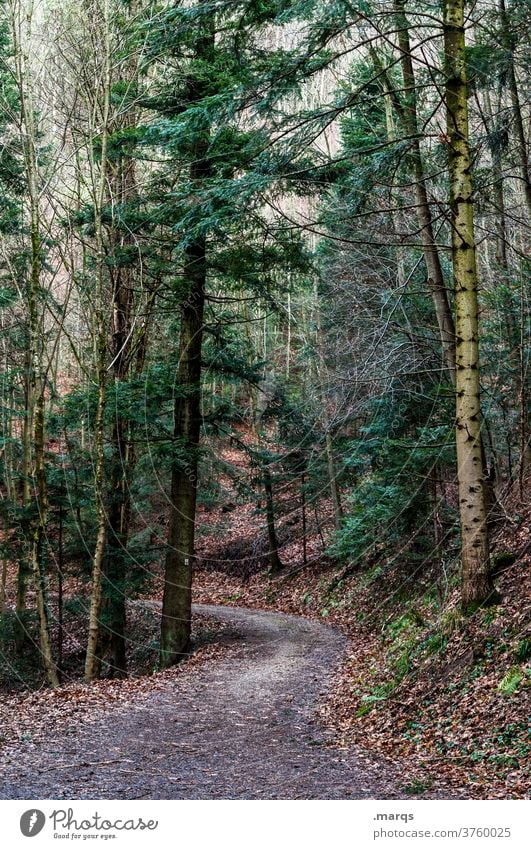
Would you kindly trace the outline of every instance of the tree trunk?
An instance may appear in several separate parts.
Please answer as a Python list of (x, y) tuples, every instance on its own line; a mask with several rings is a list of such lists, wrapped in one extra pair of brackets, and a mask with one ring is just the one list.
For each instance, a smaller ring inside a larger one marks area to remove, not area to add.
[(264, 487), (266, 507), (266, 518), (269, 550), (268, 555), (270, 564), (269, 571), (269, 575), (274, 575), (281, 571), (283, 565), (280, 559), (278, 551), (278, 542), (276, 534), (272, 482), (269, 466), (263, 460), (262, 467), (262, 479)]
[(301, 486), (300, 491), (301, 503), (302, 525), (303, 554), (303, 563), (307, 565), (307, 527), (306, 504), (305, 481), (304, 471), (301, 475)]
[[(415, 180), (415, 189), (424, 258), (428, 274), (428, 281), (434, 305), (443, 351), (450, 380), (454, 388), (456, 384), (456, 328), (450, 306), (439, 254), (435, 239), (432, 217), (427, 195), (426, 182), (418, 132), (418, 119), (415, 80), (409, 35), (409, 26), (405, 10), (406, 0), (395, 0), (395, 10), (406, 102), (404, 108), (387, 80), (391, 99), (408, 135), (412, 138), (412, 157)], [(480, 442), (487, 501), (493, 507), (496, 502), (495, 490), (488, 475), (485, 448), (480, 434)]]
[[(325, 434), (325, 444), (328, 472), (329, 483), (334, 515), (334, 522), (336, 529), (340, 528), (343, 517), (343, 511), (339, 486), (337, 478), (336, 464), (334, 455), (332, 438), (328, 428)], [(329, 426), (328, 416), (323, 410), (323, 415), (325, 419), (325, 426)]]
[[(34, 483), (36, 518), (31, 521), (30, 545), (32, 569), (39, 625), (39, 647), (44, 671), (49, 685), (55, 688), (60, 683), (53, 655), (48, 612), (45, 554), (46, 525), (48, 514), (48, 504), (45, 450), (45, 393), (44, 342), (42, 315), (40, 311), (43, 267), (40, 213), (39, 171), (32, 77), (27, 43), (21, 35), (21, 20), (17, 20), (13, 9), (12, 34), (15, 57), (15, 71), (20, 102), (22, 146), (29, 207), (30, 269), (27, 291), (28, 332), (26, 358), (27, 372), (26, 418), (24, 426), (24, 469), (25, 473), (23, 502), (28, 508), (30, 503), (30, 467)], [(19, 572), (17, 608), (22, 612), (25, 602), (25, 581)], [(33, 11), (31, 6), (24, 19), (25, 37), (31, 33)]]
[(508, 82), (513, 113), (515, 130), (525, 197), (528, 214), (531, 215), (531, 185), (526, 140), (514, 63), (514, 55), (515, 45), (506, 8), (505, 0), (499, 0), (499, 12), (503, 44), (509, 55), (508, 60)]
[[(28, 327), (27, 334), (24, 369), (24, 419), (22, 429), (22, 493), (21, 500), (24, 518), (23, 519), (25, 528), (29, 527), (28, 520), (31, 497), (30, 481), (31, 471), (33, 418), (34, 406), (30, 385), (31, 363), (30, 335)], [(25, 547), (18, 565), (16, 610), (15, 645), (17, 653), (21, 654), (28, 639), (25, 622), (27, 589), (31, 571), (29, 551)]]
[(45, 559), (44, 554), (48, 513), (48, 502), (45, 457), (44, 423), (45, 411), (44, 386), (40, 385), (38, 391), (38, 399), (35, 414), (34, 443), (35, 457), (35, 478), (37, 497), (38, 516), (33, 534), (32, 547), (32, 559), (39, 625), (39, 644), (43, 665), (49, 685), (53, 687), (59, 686), (59, 675), (53, 656), (49, 622), (46, 586), (47, 581)]
[[(131, 426), (120, 410), (119, 387), (129, 376), (134, 355), (134, 341), (132, 333), (132, 319), (135, 295), (136, 263), (116, 267), (112, 274), (112, 344), (111, 351), (113, 375), (117, 401), (111, 439), (112, 457), (109, 474), (108, 523), (107, 543), (104, 566), (102, 622), (103, 626), (100, 650), (101, 658), (110, 653), (109, 664), (112, 677), (125, 677), (127, 673), (126, 630), (126, 603), (128, 568), (127, 549), (131, 512), (130, 488), (135, 464), (135, 454), (131, 440)], [(112, 203), (125, 208), (137, 195), (135, 160), (121, 154), (109, 182), (109, 189)], [(134, 248), (134, 238), (129, 231), (118, 231), (113, 227), (112, 237), (113, 247), (121, 251)], [(120, 122), (119, 130), (136, 126), (136, 115), (132, 111)], [(137, 62), (133, 59), (129, 74), (132, 79), (137, 78)]]
[(61, 504), (59, 508), (58, 523), (58, 550), (57, 565), (58, 587), (58, 600), (57, 604), (58, 612), (58, 632), (57, 663), (59, 679), (62, 680), (63, 663), (64, 629), (64, 562), (63, 539), (63, 508)]
[(2, 532), (6, 541), (2, 555), (2, 567), (0, 591), (0, 617), (4, 615), (6, 611), (6, 601), (7, 581), (8, 567), (9, 563), (7, 546), (7, 542), (9, 531), (7, 522), (5, 522), (3, 526), (3, 530)]
[[(179, 661), (188, 648), (191, 630), (191, 587), (194, 546), (198, 460), (201, 418), (201, 362), (204, 300), (206, 279), (206, 246), (204, 238), (199, 238), (187, 248), (183, 274), (189, 295), (182, 308), (175, 407), (174, 450), (178, 457), (174, 457), (171, 487), (171, 509), (166, 562), (162, 617), (160, 663), (162, 667), (167, 667)], [(191, 167), (195, 179), (198, 175), (199, 162)]]
[(130, 501), (129, 492), (130, 478), (129, 447), (127, 441), (127, 426), (122, 416), (117, 413), (112, 434), (113, 459), (109, 475), (108, 494), (108, 528), (103, 570), (102, 632), (98, 649), (100, 661), (104, 661), (109, 651), (110, 655), (108, 661), (111, 677), (125, 677), (127, 673), (126, 634), (126, 586), (127, 576), (126, 553), (130, 520)]
[(464, 22), (464, 0), (446, 0), (444, 15), (444, 35), (446, 78), (446, 96), (452, 251), (456, 306), (456, 439), (462, 545), (462, 603), (465, 610), (472, 609), (488, 600), (493, 591), (489, 568), (489, 547), (485, 485), (482, 453), (479, 368), (478, 285), (475, 245), (468, 115)]
[[(325, 453), (328, 472), (328, 480), (333, 509), (335, 529), (340, 529), (343, 517), (343, 511), (333, 446), (330, 418), (327, 407), (327, 397), (322, 397), (322, 403), (321, 422), (324, 433)], [(316, 330), (316, 342), (318, 358), (318, 363), (316, 376), (320, 385), (324, 387), (326, 375), (325, 342), (321, 319), (321, 313), (317, 283), (314, 289), (314, 311)]]
[(104, 486), (104, 416), (106, 399), (105, 372), (104, 366), (106, 346), (102, 346), (100, 340), (100, 362), (97, 368), (99, 386), (96, 418), (94, 432), (94, 440), (96, 457), (94, 483), (96, 506), (97, 531), (93, 559), (87, 646), (85, 665), (85, 678), (88, 682), (99, 677), (101, 669), (101, 661), (98, 649), (99, 645), (101, 612), (103, 594), (102, 590), (103, 572), (103, 561), (106, 543), (106, 512), (103, 498)]
[[(189, 647), (191, 631), (191, 592), (194, 549), (198, 464), (201, 422), (201, 365), (203, 330), (203, 319), (207, 272), (207, 244), (205, 235), (196, 235), (185, 248), (183, 274), (184, 289), (187, 297), (181, 308), (181, 319), (174, 419), (173, 459), (171, 485), (171, 506), (166, 559), (161, 628), (160, 664), (164, 669), (180, 661)], [(192, 161), (190, 167), (190, 183), (198, 190), (212, 171), (208, 156), (210, 127), (206, 116), (192, 143)], [(209, 60), (215, 43), (214, 13), (197, 38), (195, 52), (198, 59)], [(188, 104), (198, 104), (208, 92), (207, 80), (190, 77), (188, 81)]]
[(99, 178), (94, 200), (94, 219), (96, 250), (96, 285), (94, 311), (94, 355), (98, 394), (94, 433), (95, 467), (94, 485), (96, 505), (97, 532), (92, 567), (92, 577), (87, 646), (85, 665), (85, 680), (90, 681), (99, 677), (101, 665), (98, 649), (102, 601), (103, 562), (105, 551), (107, 531), (107, 520), (104, 501), (105, 453), (105, 430), (107, 337), (104, 298), (104, 289), (106, 270), (103, 237), (103, 208), (107, 183), (107, 163), (111, 85), (111, 75), (109, 1), (105, 0), (103, 8), (104, 18), (102, 127), (101, 125), (101, 158), (99, 170)]
[[(428, 282), (434, 305), (445, 360), (451, 382), (455, 384), (455, 330), (438, 250), (435, 239), (432, 217), (426, 187), (426, 181), (418, 133), (418, 122), (415, 80), (409, 35), (409, 26), (405, 11), (406, 0), (395, 0), (395, 10), (402, 71), (405, 93), (405, 104), (404, 108), (396, 96), (391, 94), (393, 102), (401, 117), (405, 130), (411, 141), (413, 171), (415, 178), (415, 189), (417, 209), (423, 247), (423, 253), (428, 275)], [(391, 93), (393, 86), (388, 86)]]

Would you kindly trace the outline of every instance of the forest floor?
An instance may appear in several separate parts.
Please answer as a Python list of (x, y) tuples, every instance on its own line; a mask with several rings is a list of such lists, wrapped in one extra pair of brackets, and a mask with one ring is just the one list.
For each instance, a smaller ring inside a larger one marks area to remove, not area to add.
[[(50, 696), (47, 727), (37, 738), (7, 745), (2, 752), (0, 798), (7, 799), (322, 799), (401, 798), (407, 790), (407, 770), (384, 758), (353, 748), (339, 749), (331, 744), (331, 735), (315, 717), (315, 706), (345, 650), (346, 639), (330, 626), (287, 615), (234, 608), (206, 607), (198, 611), (228, 624), (230, 633), (240, 637), (231, 643), (228, 656), (210, 658), (209, 663), (153, 676), (150, 686), (131, 687), (131, 682), (102, 682), (91, 688), (78, 687), (78, 712), (75, 718), (71, 709), (50, 715), (50, 705), (61, 700), (61, 690)], [(442, 787), (432, 787), (428, 798), (463, 798), (463, 792)], [(62, 690), (65, 707), (72, 704), (72, 687)], [(88, 712), (92, 691), (105, 697)], [(40, 694), (34, 702), (46, 713), (47, 705)], [(114, 692), (115, 700), (104, 699)]]
[[(403, 609), (391, 621), (404, 626), (398, 634), (383, 632), (378, 619), (357, 618), (352, 599), (359, 578), (346, 582), (345, 603), (336, 607), (338, 590), (328, 591), (337, 571), (315, 564), (290, 576), (280, 576), (271, 581), (259, 575), (244, 582), (220, 573), (199, 573), (196, 584), (196, 596), (200, 601), (248, 605), (257, 609), (283, 610), (304, 615), (307, 621), (332, 622), (347, 639), (346, 650), (316, 705), (316, 720), (329, 730), (331, 743), (342, 751), (353, 750), (370, 758), (378, 754), (402, 770), (403, 779), (398, 797), (430, 798), (443, 788), (456, 798), (499, 799), (529, 798), (531, 790), (529, 720), (531, 707), (525, 665), (515, 659), (530, 610), (518, 614), (509, 607), (509, 616), (504, 616), (504, 608), (483, 611), (473, 621), (464, 623), (448, 614), (429, 622), (426, 609), (418, 608), (423, 619), (411, 625)], [(512, 584), (507, 575), (498, 583), (510, 593)], [(367, 601), (366, 588), (361, 587), (356, 599), (362, 604)], [(450, 620), (451, 632), (441, 643), (440, 634)], [(405, 673), (397, 673), (397, 659), (402, 663), (407, 662)], [(529, 591), (529, 578), (524, 581), (524, 594)]]
[[(252, 608), (278, 610), (335, 625), (348, 639), (347, 651), (318, 707), (319, 718), (331, 732), (336, 746), (346, 749), (350, 746), (400, 762), (408, 777), (406, 793), (424, 795), (443, 785), (459, 787), (460, 798), (530, 798), (531, 635), (531, 479), (524, 482), (523, 499), (517, 485), (499, 501), (504, 517), (493, 533), (493, 561), (500, 602), (465, 618), (460, 611), (459, 571), (450, 551), (445, 558), (384, 558), (376, 549), (374, 560), (350, 572), (326, 556), (323, 544), (331, 529), (331, 507), (323, 498), (306, 533), (307, 565), (303, 562), (302, 525), (298, 493), (288, 486), (278, 492), (280, 555), (286, 567), (275, 578), (267, 575), (263, 551), (267, 544), (262, 515), (255, 504), (232, 502), (229, 481), (223, 505), (203, 510), (199, 549), (201, 564), (195, 576), (195, 598), (199, 603), (240, 604)], [(243, 461), (234, 450), (229, 459), (236, 466)]]
[[(384, 559), (375, 544), (374, 560), (351, 572), (325, 555), (332, 525), (330, 504), (323, 497), (303, 522), (297, 490), (289, 486), (275, 492), (283, 571), (273, 578), (267, 574), (267, 537), (262, 510), (234, 485), (234, 474), (249, 475), (242, 452), (231, 448), (223, 457), (232, 470), (213, 502), (200, 504), (197, 534), (198, 566), (194, 579), (194, 599), (204, 606), (194, 617), (195, 652), (175, 669), (154, 674), (163, 563), (153, 562), (150, 582), (128, 609), (130, 679), (82, 684), (79, 680), (86, 638), (86, 589), (78, 579), (68, 579), (63, 662), (65, 685), (57, 690), (39, 689), (38, 665), (27, 679), (29, 665), (1, 669), (5, 681), (0, 709), (0, 798), (526, 798), (530, 791), (529, 690), (531, 566), (531, 504), (513, 491), (502, 503), (507, 515), (494, 536), (495, 581), (502, 601), (467, 618), (460, 615), (458, 569), (422, 559)], [(157, 533), (164, 540), (163, 521)]]

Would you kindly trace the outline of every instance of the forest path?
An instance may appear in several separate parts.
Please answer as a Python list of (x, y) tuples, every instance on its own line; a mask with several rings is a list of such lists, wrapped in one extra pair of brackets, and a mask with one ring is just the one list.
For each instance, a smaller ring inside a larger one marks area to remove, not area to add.
[(356, 750), (340, 750), (328, 746), (328, 734), (312, 717), (316, 702), (345, 650), (346, 640), (336, 629), (295, 616), (241, 608), (198, 605), (194, 610), (233, 625), (243, 639), (234, 655), (199, 668), (192, 676), (185, 670), (161, 689), (137, 696), (126, 706), (109, 705), (97, 719), (62, 734), (51, 736), (37, 745), (23, 742), (1, 772), (0, 799), (141, 799), (328, 799), (403, 798), (407, 775), (399, 773), (392, 764)]

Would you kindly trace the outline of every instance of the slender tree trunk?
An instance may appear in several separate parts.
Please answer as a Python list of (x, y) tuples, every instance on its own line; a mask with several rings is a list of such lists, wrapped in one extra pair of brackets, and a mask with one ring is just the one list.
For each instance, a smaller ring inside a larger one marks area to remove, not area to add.
[[(530, 318), (526, 307), (526, 300), (523, 279), (520, 295), (520, 335), (518, 349), (519, 358), (518, 371), (519, 431), (520, 442), (519, 475), (519, 484), (520, 498), (524, 500), (524, 479), (527, 472), (531, 467), (531, 442), (529, 436), (529, 367), (526, 352), (526, 327)], [(525, 276), (522, 271), (522, 278)]]
[(92, 565), (92, 575), (87, 647), (85, 663), (85, 678), (88, 682), (100, 676), (101, 668), (101, 659), (98, 651), (102, 601), (103, 562), (106, 543), (106, 512), (103, 498), (104, 488), (104, 416), (106, 400), (105, 373), (105, 360), (106, 346), (102, 347), (100, 339), (99, 347), (99, 362), (97, 368), (99, 385), (98, 390), (97, 410), (94, 431), (94, 443), (96, 456), (94, 482), (96, 505), (97, 532)]
[[(394, 0), (403, 80), (406, 100), (404, 107), (392, 90), (392, 86), (387, 82), (392, 101), (407, 133), (412, 139), (412, 156), (416, 198), (424, 258), (428, 274), (428, 283), (432, 296), (445, 360), (451, 384), (456, 387), (456, 325), (452, 315), (439, 254), (435, 239), (432, 217), (426, 187), (426, 178), (418, 134), (418, 122), (416, 88), (409, 33), (409, 25), (405, 10), (407, 0)], [(488, 475), (487, 460), (482, 438), (480, 433), (480, 444), (487, 501), (491, 508), (496, 504), (496, 498), (494, 488)]]
[[(251, 330), (252, 326), (247, 301), (244, 299), (242, 308), (247, 347), (247, 351), (250, 363), (254, 362), (256, 358), (256, 351), (257, 347), (252, 337)], [(250, 383), (248, 389), (250, 427), (253, 437), (257, 435), (256, 427), (257, 425), (257, 408), (256, 387)]]
[(509, 88), (514, 120), (514, 125), (520, 162), (520, 166), (528, 214), (531, 215), (531, 184), (526, 140), (518, 87), (515, 71), (514, 60), (515, 43), (507, 13), (505, 0), (499, 0), (499, 13), (503, 43), (509, 55), (507, 68), (508, 76), (507, 80)]
[(9, 560), (7, 551), (8, 527), (6, 522), (3, 527), (3, 532), (5, 540), (4, 549), (2, 557), (2, 567), (0, 591), (0, 617), (6, 612), (6, 601), (7, 579)]
[(59, 505), (58, 528), (58, 557), (57, 562), (58, 584), (58, 643), (57, 654), (58, 660), (57, 665), (59, 678), (62, 679), (63, 657), (64, 633), (63, 627), (64, 623), (64, 562), (63, 539), (63, 507)]
[[(514, 121), (514, 129), (516, 136), (524, 193), (528, 215), (531, 215), (531, 183), (529, 166), (528, 147), (526, 138), (514, 61), (515, 42), (507, 12), (505, 0), (499, 0), (499, 14), (501, 26), (503, 43), (509, 55), (507, 81), (509, 88)], [(523, 336), (524, 332), (524, 318), (523, 313), (520, 317), (520, 342), (518, 348), (519, 363), (517, 372), (518, 376), (518, 393), (520, 413), (519, 432), (519, 445), (520, 453), (518, 478), (520, 492), (523, 498), (524, 480), (525, 473), (531, 464), (531, 448), (529, 441), (527, 383), (525, 348)], [(521, 305), (521, 312), (524, 308), (524, 293), (522, 290)]]
[(125, 677), (127, 672), (126, 636), (127, 550), (131, 510), (129, 489), (131, 481), (132, 468), (127, 426), (122, 416), (117, 413), (112, 432), (113, 459), (109, 475), (109, 487), (108, 528), (104, 567), (102, 618), (103, 632), (101, 636), (100, 654), (102, 661), (110, 650), (109, 666), (112, 677)]
[[(127, 623), (126, 599), (129, 568), (126, 562), (131, 520), (131, 488), (137, 458), (134, 446), (134, 427), (117, 410), (112, 434), (113, 460), (109, 476), (108, 532), (105, 573), (105, 593), (103, 617), (107, 631), (107, 639), (103, 641), (102, 650), (108, 649), (110, 653), (109, 663), (113, 677), (124, 677), (127, 673), (126, 633)], [(131, 358), (135, 359), (137, 376), (143, 371), (148, 323), (144, 327), (135, 353), (131, 344), (131, 315), (123, 326), (122, 334), (128, 328), (127, 337), (122, 339), (121, 350), (127, 357), (115, 373), (116, 384), (126, 379)], [(118, 337), (116, 337), (114, 348), (118, 348)]]
[(415, 192), (424, 258), (428, 275), (428, 284), (431, 292), (437, 319), (443, 351), (450, 379), (455, 384), (455, 330), (437, 245), (435, 240), (432, 217), (426, 186), (426, 179), (418, 135), (418, 123), (416, 89), (409, 34), (409, 26), (405, 11), (406, 0), (395, 0), (395, 10), (402, 71), (405, 93), (405, 106), (401, 104), (396, 95), (392, 95), (393, 101), (401, 116), (404, 127), (411, 140), (412, 162), (415, 179)]
[[(343, 517), (343, 511), (332, 438), (330, 418), (327, 407), (327, 398), (323, 397), (322, 404), (321, 421), (324, 432), (325, 454), (328, 472), (329, 486), (333, 509), (335, 529), (340, 529)], [(320, 386), (325, 386), (326, 363), (325, 358), (325, 342), (322, 328), (319, 295), (316, 284), (314, 291), (314, 304), (316, 331), (316, 341), (318, 357), (317, 378)]]
[(482, 453), (479, 366), (478, 303), (478, 281), (475, 244), (468, 114), (464, 22), (464, 0), (446, 0), (444, 12), (444, 31), (448, 152), (453, 264), (456, 305), (456, 438), (462, 544), (462, 603), (466, 611), (488, 600), (493, 591), (489, 568), (489, 548), (486, 495)]
[(325, 435), (325, 449), (327, 461), (329, 483), (332, 500), (335, 527), (339, 530), (343, 517), (343, 511), (337, 475), (336, 465), (333, 447), (333, 443), (329, 428), (329, 422), (328, 417), (325, 413), (325, 425), (327, 428)]
[[(30, 483), (32, 456), (32, 439), (34, 404), (31, 388), (31, 367), (30, 333), (28, 326), (24, 365), (24, 418), (22, 428), (22, 487), (21, 502), (23, 510), (23, 520), (25, 529), (29, 528), (29, 512), (31, 501), (31, 492)], [(30, 556), (29, 551), (24, 545), (24, 550), (20, 559), (17, 576), (16, 623), (15, 643), (17, 652), (21, 653), (28, 637), (25, 626), (26, 601), (28, 582), (31, 575)]]
[(278, 542), (276, 533), (274, 507), (273, 491), (271, 475), (269, 467), (266, 461), (262, 461), (262, 480), (265, 494), (266, 512), (266, 518), (269, 550), (268, 555), (270, 564), (269, 571), (270, 575), (278, 574), (283, 567), (278, 550)]
[(307, 564), (307, 525), (306, 504), (305, 481), (305, 474), (304, 471), (301, 475), (301, 487), (300, 492), (301, 502), (302, 524), (303, 552), (303, 563)]
[[(26, 354), (27, 376), (26, 417), (24, 428), (24, 467), (25, 473), (23, 503), (29, 508), (31, 497), (29, 489), (31, 476), (34, 482), (36, 517), (31, 524), (30, 540), (31, 562), (36, 599), (39, 627), (39, 646), (43, 667), (49, 686), (58, 687), (59, 681), (53, 654), (49, 622), (45, 552), (46, 528), (48, 513), (48, 502), (45, 451), (45, 404), (44, 331), (40, 307), (42, 291), (42, 275), (43, 271), (40, 220), (39, 170), (37, 148), (37, 133), (34, 114), (32, 73), (27, 52), (28, 46), (22, 34), (24, 27), (27, 35), (32, 31), (32, 7), (24, 14), (23, 8), (12, 6), (12, 35), (15, 54), (15, 69), (20, 102), (22, 145), (29, 206), (30, 272), (27, 286), (28, 346)], [(23, 609), (25, 605), (25, 579), (21, 581), (19, 572), (17, 608)]]
[(35, 413), (34, 444), (35, 460), (35, 477), (38, 515), (33, 533), (32, 546), (32, 560), (39, 624), (39, 641), (42, 660), (47, 679), (50, 686), (55, 687), (59, 685), (59, 678), (57, 668), (53, 656), (49, 622), (49, 616), (47, 598), (47, 582), (45, 558), (46, 530), (48, 515), (48, 501), (45, 456), (45, 432), (44, 428), (45, 412), (45, 403), (44, 388), (41, 384), (38, 391), (38, 398)]
[(109, 0), (104, 0), (103, 91), (101, 138), (101, 158), (99, 170), (99, 178), (94, 200), (94, 217), (96, 252), (96, 262), (94, 318), (94, 351), (98, 392), (94, 432), (95, 466), (94, 483), (97, 529), (92, 568), (92, 577), (85, 670), (85, 680), (90, 681), (99, 676), (101, 664), (98, 649), (102, 601), (103, 562), (106, 544), (107, 522), (104, 497), (105, 455), (105, 429), (107, 338), (105, 314), (104, 291), (106, 269), (103, 236), (103, 210), (107, 181), (107, 161), (111, 84)]
[[(292, 291), (288, 290), (287, 297), (286, 322), (287, 322), (286, 333), (286, 356), (285, 375), (287, 381), (290, 377), (291, 353), (292, 335), (292, 330), (291, 326), (292, 322), (292, 315), (291, 292)], [(287, 284), (291, 287), (291, 281)]]
[(33, 430), (34, 474), (37, 513), (32, 534), (31, 556), (39, 622), (39, 638), (41, 655), (48, 682), (52, 686), (58, 686), (59, 682), (52, 651), (46, 588), (45, 546), (48, 505), (45, 452), (45, 393), (41, 346), (42, 342), (38, 339), (40, 326), (38, 311), (38, 301), (40, 293), (41, 259), (41, 246), (39, 229), (37, 188), (35, 183), (31, 192), (32, 218), (31, 222), (32, 266), (29, 299), (30, 342), (33, 359), (30, 376), (31, 395), (35, 398), (34, 423)]
[(502, 163), (502, 151), (499, 143), (495, 142), (491, 149), (493, 173), (495, 206), (496, 218), (497, 239), (496, 260), (499, 266), (507, 273), (508, 267), (506, 214), (504, 191), (504, 183)]
[[(386, 130), (388, 142), (396, 141), (396, 133), (393, 104), (393, 99), (397, 100), (396, 96), (390, 91), (390, 83), (387, 73), (383, 74), (383, 86), (385, 99)], [(406, 284), (406, 280), (405, 250), (400, 244), (395, 248), (397, 268), (397, 280), (398, 284), (401, 288)], [(377, 51), (373, 48), (371, 54), (377, 68), (384, 70), (378, 56)], [(397, 232), (396, 214), (390, 211), (389, 215), (393, 232)]]

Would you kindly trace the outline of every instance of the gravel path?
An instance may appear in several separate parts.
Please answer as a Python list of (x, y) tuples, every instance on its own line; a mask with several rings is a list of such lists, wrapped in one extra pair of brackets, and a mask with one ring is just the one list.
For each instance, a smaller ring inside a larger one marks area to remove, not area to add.
[(161, 690), (139, 695), (128, 708), (110, 705), (98, 719), (59, 736), (51, 736), (37, 747), (23, 743), (0, 775), (0, 799), (252, 799), (328, 799), (403, 798), (407, 777), (388, 763), (355, 750), (339, 750), (328, 745), (327, 732), (311, 718), (317, 701), (345, 648), (345, 638), (333, 628), (293, 616), (261, 611), (200, 605), (197, 611), (230, 623), (244, 638), (235, 655), (177, 677)]

